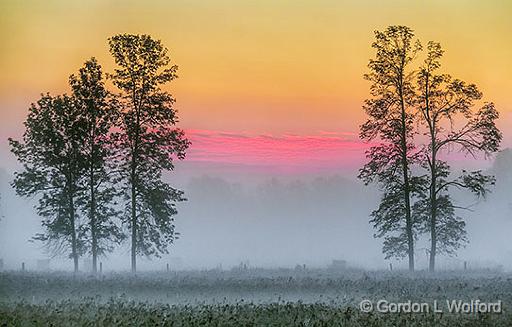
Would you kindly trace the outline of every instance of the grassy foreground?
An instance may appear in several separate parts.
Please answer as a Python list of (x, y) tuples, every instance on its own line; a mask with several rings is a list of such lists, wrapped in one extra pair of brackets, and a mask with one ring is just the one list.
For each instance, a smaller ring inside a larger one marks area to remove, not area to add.
[[(508, 311), (512, 298), (512, 278), (509, 274), (481, 272), (464, 274), (459, 273), (423, 274), (410, 275), (406, 274), (377, 272), (331, 272), (322, 270), (297, 272), (264, 270), (243, 272), (209, 271), (173, 273), (153, 273), (141, 274), (135, 277), (127, 274), (113, 274), (95, 278), (86, 275), (76, 276), (65, 273), (0, 273), (0, 326), (236, 326), (341, 326), (352, 327), (391, 326), (395, 327), (418, 326), (512, 326), (512, 312)], [(359, 311), (358, 304), (361, 299), (400, 301), (408, 300), (430, 302), (434, 300), (455, 299), (492, 301), (502, 300), (504, 312), (500, 314), (375, 313), (364, 313)]]
[(100, 304), (91, 299), (84, 299), (79, 303), (69, 301), (51, 302), (36, 305), (23, 302), (0, 308), (0, 321), (3, 326), (191, 326), (358, 326), (460, 326), (512, 326), (512, 318), (510, 314), (493, 315), (489, 314), (469, 315), (401, 314), (373, 314), (361, 313), (356, 309), (349, 307), (341, 308), (323, 304), (283, 303), (261, 304), (244, 303), (189, 306), (183, 306), (129, 302), (114, 300)]

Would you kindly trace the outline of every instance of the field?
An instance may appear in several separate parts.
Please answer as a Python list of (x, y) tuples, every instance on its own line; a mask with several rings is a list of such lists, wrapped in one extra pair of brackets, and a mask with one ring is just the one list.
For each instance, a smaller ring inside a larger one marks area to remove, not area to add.
[[(290, 270), (285, 269), (277, 270), (249, 269), (245, 270), (220, 271), (216, 270), (204, 271), (139, 273), (136, 277), (126, 273), (108, 273), (98, 277), (92, 277), (86, 274), (74, 276), (68, 273), (0, 272), (0, 326), (248, 326), (512, 326), (512, 317), (508, 306), (512, 301), (512, 275), (491, 271), (444, 272), (433, 275), (422, 272), (412, 275), (402, 272), (367, 272), (355, 270), (336, 271), (324, 269)], [(448, 313), (445, 307), (443, 313), (424, 312), (420, 313), (403, 312), (399, 313), (361, 312), (358, 305), (365, 298), (375, 303), (383, 299), (390, 303), (410, 301), (431, 304), (435, 301), (458, 300), (466, 301), (475, 300), (490, 302), (502, 301), (503, 313)]]

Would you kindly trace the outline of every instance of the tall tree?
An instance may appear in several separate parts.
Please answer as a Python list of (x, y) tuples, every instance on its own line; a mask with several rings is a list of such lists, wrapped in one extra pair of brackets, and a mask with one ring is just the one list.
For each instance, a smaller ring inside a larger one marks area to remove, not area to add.
[(118, 146), (122, 151), (122, 160), (121, 169), (123, 173), (128, 216), (126, 222), (131, 232), (131, 264), (132, 272), (136, 272), (136, 257), (138, 253), (148, 256), (168, 252), (168, 247), (175, 239), (174, 217), (177, 213), (175, 202), (184, 200), (183, 192), (172, 187), (162, 180), (162, 172), (174, 170), (173, 158), (183, 159), (189, 143), (182, 130), (175, 127), (177, 120), (176, 111), (173, 107), (175, 100), (169, 93), (161, 89), (162, 86), (176, 78), (177, 65), (171, 65), (167, 50), (159, 40), (155, 40), (147, 35), (120, 34), (109, 39), (110, 51), (118, 66), (111, 77), (114, 84), (121, 90), (123, 103), (121, 132), (118, 136)]
[(23, 170), (15, 174), (13, 185), (18, 195), (27, 197), (38, 196), (37, 212), (43, 219), (42, 224), (46, 231), (35, 236), (36, 240), (44, 241), (50, 250), (56, 253), (70, 250), (70, 256), (74, 262), (74, 272), (78, 271), (78, 257), (83, 253), (84, 245), (78, 233), (80, 229), (78, 208), (80, 195), (80, 179), (85, 167), (82, 159), (83, 137), (86, 125), (72, 98), (65, 95), (54, 97), (44, 94), (39, 101), (30, 107), (28, 116), (24, 124), (26, 129), (21, 142), (9, 138), (11, 150), (23, 166)]
[(92, 256), (92, 272), (97, 273), (97, 257), (113, 250), (113, 245), (120, 242), (124, 236), (114, 219), (119, 216), (119, 210), (116, 210), (116, 191), (112, 172), (114, 168), (111, 160), (114, 154), (114, 147), (110, 135), (117, 117), (117, 107), (114, 99), (105, 88), (102, 69), (94, 57), (86, 62), (77, 75), (71, 75), (69, 81), (73, 94), (73, 99), (77, 108), (80, 112), (85, 124), (85, 132), (83, 139), (82, 157), (86, 168), (82, 181), (84, 190), (82, 203), (89, 219), (88, 223), (83, 226), (84, 239), (88, 240), (88, 248)]
[(385, 237), (384, 251), (387, 257), (394, 256), (407, 256), (409, 261), (409, 270), (414, 271), (414, 251), (415, 225), (411, 213), (411, 200), (413, 189), (410, 166), (415, 159), (414, 146), (412, 142), (414, 115), (412, 110), (415, 94), (411, 64), (421, 46), (418, 41), (414, 42), (414, 32), (406, 26), (390, 26), (383, 32), (375, 31), (375, 42), (371, 45), (376, 51), (375, 59), (371, 59), (368, 66), (371, 72), (364, 76), (371, 84), (370, 91), (372, 98), (365, 101), (364, 109), (369, 118), (360, 128), (360, 136), (363, 140), (370, 141), (376, 139), (380, 140), (382, 144), (372, 147), (366, 154), (368, 161), (361, 170), (359, 176), (365, 183), (377, 182), (383, 190), (384, 194), (380, 206), (373, 214), (372, 222), (378, 231), (376, 236)]
[(419, 215), (425, 216), (426, 228), (430, 234), (431, 242), (429, 265), (429, 270), (434, 272), (436, 255), (440, 252), (451, 253), (461, 246), (466, 240), (465, 224), (463, 219), (455, 214), (455, 210), (459, 207), (454, 204), (448, 192), (451, 187), (467, 189), (479, 197), (484, 196), (489, 191), (488, 186), (494, 183), (494, 177), (485, 175), (480, 171), (469, 172), (463, 171), (461, 175), (450, 179), (451, 171), (448, 162), (440, 158), (440, 154), (456, 149), (474, 157), (480, 152), (487, 156), (494, 152), (498, 151), (502, 135), (496, 126), (495, 121), (500, 116), (492, 103), (485, 103), (479, 110), (474, 109), (476, 101), (482, 99), (482, 94), (475, 84), (468, 84), (447, 74), (438, 73), (441, 66), (440, 60), (443, 54), (440, 43), (429, 42), (427, 48), (427, 55), (417, 77), (419, 96), (418, 105), (422, 122), (426, 129), (425, 134), (429, 142), (424, 149), (424, 166), (428, 171), (428, 196), (418, 203)]

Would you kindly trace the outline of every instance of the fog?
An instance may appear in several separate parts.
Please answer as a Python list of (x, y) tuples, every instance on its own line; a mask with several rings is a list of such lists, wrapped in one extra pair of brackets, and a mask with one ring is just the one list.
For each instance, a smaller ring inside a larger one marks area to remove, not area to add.
[[(373, 186), (365, 186), (355, 178), (356, 171), (333, 172), (324, 174), (280, 175), (269, 173), (250, 173), (250, 169), (192, 164), (184, 162), (178, 165), (176, 171), (165, 177), (169, 182), (185, 191), (188, 201), (179, 204), (179, 213), (176, 217), (176, 228), (181, 234), (168, 255), (150, 260), (140, 258), (140, 270), (164, 270), (167, 263), (175, 270), (220, 268), (228, 269), (241, 263), (259, 267), (293, 267), (298, 264), (321, 268), (336, 260), (346, 260), (350, 266), (372, 269), (386, 269), (391, 262), (397, 268), (405, 267), (406, 261), (385, 260), (381, 250), (381, 240), (373, 237), (374, 232), (369, 222), (369, 214), (378, 205), (379, 193)], [(469, 205), (472, 210), (459, 212), (466, 218), (469, 242), (466, 248), (460, 250), (457, 257), (439, 257), (439, 269), (460, 268), (465, 260), (470, 266), (512, 269), (512, 244), (509, 237), (512, 227), (510, 195), (512, 176), (509, 168), (512, 164), (512, 151), (508, 150), (501, 152), (488, 171), (496, 175), (498, 183), (486, 200), (478, 200), (458, 191), (454, 195), (460, 205)], [(51, 257), (44, 251), (42, 244), (29, 241), (33, 235), (41, 230), (40, 221), (33, 209), (36, 199), (23, 199), (16, 196), (9, 185), (14, 167), (0, 169), (0, 255), (6, 269), (19, 269), (23, 261), (28, 269), (36, 269), (37, 260)], [(129, 270), (129, 243), (127, 242), (113, 253), (100, 259), (105, 270)], [(420, 239), (416, 247), (417, 268), (424, 270), (427, 266), (425, 251), (429, 239)], [(52, 256), (49, 268), (72, 270), (72, 261), (66, 258)], [(80, 261), (80, 270), (88, 270), (88, 263), (86, 258)]]

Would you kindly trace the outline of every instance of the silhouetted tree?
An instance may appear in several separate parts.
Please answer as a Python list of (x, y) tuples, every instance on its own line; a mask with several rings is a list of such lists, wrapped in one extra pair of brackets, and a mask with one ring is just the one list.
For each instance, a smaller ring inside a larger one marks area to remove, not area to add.
[(172, 243), (176, 236), (173, 219), (177, 212), (175, 202), (184, 200), (183, 192), (175, 189), (162, 180), (162, 171), (174, 170), (173, 158), (183, 159), (189, 143), (182, 130), (176, 128), (177, 118), (173, 105), (175, 101), (171, 95), (161, 89), (162, 85), (176, 78), (177, 65), (170, 66), (168, 51), (159, 40), (155, 40), (147, 35), (138, 35), (120, 34), (109, 39), (110, 50), (118, 67), (111, 77), (114, 84), (122, 91), (121, 132), (117, 137), (122, 161), (121, 165), (128, 216), (126, 222), (131, 232), (131, 271), (136, 272), (136, 257), (138, 253), (148, 256), (167, 252), (168, 245)]
[(425, 133), (429, 140), (428, 145), (424, 147), (423, 165), (429, 172), (428, 177), (428, 195), (417, 204), (418, 215), (423, 216), (431, 241), (429, 270), (434, 272), (436, 255), (440, 252), (452, 253), (466, 241), (465, 222), (461, 217), (456, 216), (455, 211), (458, 207), (454, 205), (448, 192), (451, 187), (467, 189), (479, 197), (484, 196), (488, 191), (488, 186), (494, 183), (494, 177), (485, 175), (480, 171), (469, 172), (463, 171), (459, 177), (450, 178), (451, 170), (447, 162), (439, 158), (440, 153), (456, 149), (475, 157), (479, 152), (487, 156), (498, 150), (502, 136), (494, 122), (500, 116), (492, 103), (485, 103), (479, 110), (474, 110), (475, 102), (483, 97), (475, 84), (468, 84), (458, 79), (453, 79), (450, 75), (437, 73), (441, 65), (440, 60), (444, 52), (439, 43), (429, 42), (427, 48), (427, 56), (418, 74), (419, 106), (421, 120), (427, 131)]
[(84, 143), (83, 137), (86, 131), (86, 124), (80, 111), (71, 97), (43, 95), (39, 101), (30, 107), (28, 116), (24, 124), (26, 129), (21, 142), (9, 138), (11, 150), (23, 167), (23, 171), (15, 173), (15, 178), (12, 184), (18, 195), (28, 197), (36, 195), (40, 198), (36, 207), (37, 212), (43, 219), (42, 224), (45, 229), (44, 233), (37, 234), (34, 238), (45, 242), (51, 251), (58, 252), (71, 250), (70, 256), (74, 262), (74, 271), (78, 272), (78, 260), (84, 249), (84, 245), (78, 234), (80, 229), (78, 211), (80, 195), (80, 179), (85, 168), (85, 163), (82, 157)]
[(79, 71), (78, 75), (73, 75), (69, 78), (76, 107), (80, 112), (85, 124), (85, 132), (82, 137), (83, 147), (82, 157), (85, 162), (86, 169), (83, 174), (83, 205), (89, 219), (88, 223), (82, 226), (83, 239), (88, 240), (88, 248), (92, 256), (92, 272), (97, 273), (97, 257), (113, 250), (113, 245), (120, 242), (124, 236), (114, 219), (119, 216), (119, 210), (116, 210), (116, 189), (114, 184), (112, 159), (114, 154), (114, 148), (110, 134), (117, 117), (117, 111), (116, 104), (113, 98), (105, 88), (102, 70), (96, 59), (90, 58)]
[(415, 223), (411, 214), (411, 200), (413, 189), (410, 166), (416, 159), (412, 139), (414, 132), (413, 124), (414, 120), (413, 107), (415, 96), (413, 75), (410, 66), (416, 54), (421, 48), (419, 42), (413, 40), (414, 34), (410, 28), (403, 26), (390, 26), (384, 32), (375, 31), (375, 42), (371, 45), (376, 51), (375, 59), (371, 59), (368, 66), (371, 72), (364, 76), (371, 84), (370, 91), (372, 98), (365, 101), (364, 109), (370, 118), (360, 128), (360, 138), (367, 141), (377, 139), (382, 143), (372, 147), (366, 154), (368, 161), (360, 171), (359, 176), (366, 184), (377, 181), (384, 193), (379, 208), (372, 213), (372, 222), (377, 230), (376, 236), (385, 238), (383, 250), (387, 257), (395, 256), (399, 257), (408, 256), (410, 272), (414, 270), (414, 253)]

